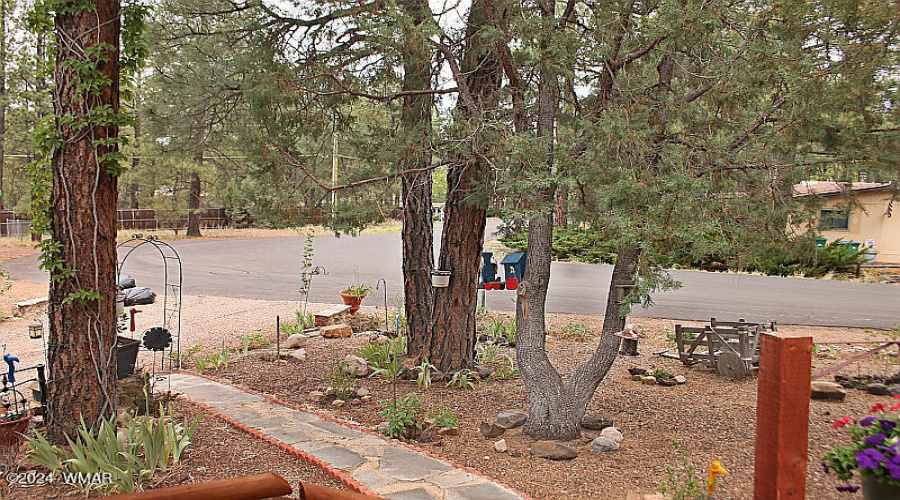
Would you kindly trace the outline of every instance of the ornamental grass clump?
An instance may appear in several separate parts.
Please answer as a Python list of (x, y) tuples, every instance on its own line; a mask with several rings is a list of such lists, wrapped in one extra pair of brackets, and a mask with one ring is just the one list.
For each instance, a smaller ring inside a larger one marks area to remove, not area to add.
[[(900, 487), (900, 417), (897, 412), (900, 408), (900, 404), (891, 407), (880, 402), (870, 409), (870, 415), (856, 422), (849, 417), (834, 420), (833, 429), (846, 429), (852, 438), (853, 443), (835, 448), (825, 454), (823, 465), (826, 472), (834, 471), (840, 480), (849, 481), (857, 470), (864, 477), (870, 477), (882, 484)], [(849, 484), (836, 487), (840, 491), (855, 492), (858, 488)]]

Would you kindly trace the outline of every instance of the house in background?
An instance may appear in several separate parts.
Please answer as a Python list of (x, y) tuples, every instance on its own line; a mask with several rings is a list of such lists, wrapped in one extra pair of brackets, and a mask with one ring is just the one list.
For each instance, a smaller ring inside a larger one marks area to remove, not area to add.
[[(842, 240), (861, 243), (861, 247), (868, 248), (867, 253), (875, 254), (872, 262), (879, 264), (900, 264), (900, 215), (892, 216), (892, 211), (900, 212), (900, 197), (892, 183), (876, 183), (862, 182), (844, 183), (820, 181), (805, 181), (793, 187), (793, 196), (798, 197), (820, 196), (826, 199), (819, 213), (819, 232), (830, 242), (834, 240)], [(844, 195), (853, 195), (855, 203), (852, 209), (847, 210)]]

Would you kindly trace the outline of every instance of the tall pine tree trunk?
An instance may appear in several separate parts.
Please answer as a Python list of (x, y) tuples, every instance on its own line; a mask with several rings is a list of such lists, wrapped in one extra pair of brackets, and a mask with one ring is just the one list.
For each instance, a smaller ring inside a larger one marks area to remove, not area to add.
[(5, 208), (6, 191), (4, 193), (5, 154), (6, 156), (7, 130), (7, 123), (6, 123), (8, 103), (7, 78), (7, 62), (8, 56), (7, 52), (8, 48), (7, 41), (7, 0), (0, 0), (0, 210)]
[[(402, 234), (404, 295), (408, 332), (408, 352), (412, 357), (423, 353), (431, 326), (433, 302), (433, 290), (431, 282), (431, 273), (433, 266), (432, 178), (430, 170), (403, 175), (402, 180), (403, 204), (403, 221)], [(401, 159), (401, 170), (423, 169), (430, 164), (431, 156), (432, 115), (433, 96), (426, 94), (404, 96), (401, 125), (409, 143)], [(421, 33), (413, 32), (405, 45), (403, 91), (427, 90), (431, 88), (432, 55), (428, 42)], [(405, 11), (414, 21), (416, 29), (431, 21), (431, 12), (426, 0), (407, 0), (402, 4)]]
[[(448, 168), (447, 180), (448, 190), (445, 208), (445, 221), (442, 233), (439, 269), (451, 271), (449, 287), (435, 289), (432, 327), (423, 352), (444, 374), (467, 367), (472, 363), (475, 349), (475, 315), (480, 257), (486, 222), (486, 206), (478, 202), (476, 194), (481, 192), (487, 176), (487, 166), (477, 150), (472, 152), (472, 157), (464, 159)], [(494, 0), (475, 0), (470, 10), (466, 35), (466, 52), (460, 67), (471, 99), (475, 102), (477, 109), (471, 109), (464, 98), (460, 100), (460, 115), (467, 120), (467, 126), (478, 126), (482, 121), (485, 112), (496, 106), (496, 93), (502, 83), (502, 70), (491, 39), (486, 38), (494, 21)]]
[(189, 192), (188, 216), (187, 237), (201, 237), (200, 226), (200, 205), (201, 183), (199, 174), (196, 170), (191, 173), (190, 189)]
[[(73, 436), (81, 418), (91, 426), (104, 417), (112, 417), (116, 411), (116, 385), (115, 264), (117, 179), (100, 159), (110, 148), (94, 144), (117, 136), (118, 131), (115, 125), (76, 127), (58, 117), (70, 116), (83, 120), (89, 112), (107, 106), (117, 112), (119, 107), (119, 2), (115, 0), (94, 0), (91, 9), (56, 14), (55, 25), (59, 49), (56, 61), (54, 103), (58, 133), (64, 144), (55, 150), (52, 160), (53, 180), (51, 195), (53, 237), (60, 246), (55, 256), (66, 268), (52, 268), (49, 294), (48, 383), (48, 434), (55, 442), (62, 442), (65, 435)], [(77, 62), (97, 44), (102, 44), (100, 61), (91, 61), (109, 81), (96, 93), (81, 93), (78, 87)], [(82, 299), (71, 300), (74, 293), (82, 293)], [(89, 291), (95, 292), (97, 296), (84, 295)]]

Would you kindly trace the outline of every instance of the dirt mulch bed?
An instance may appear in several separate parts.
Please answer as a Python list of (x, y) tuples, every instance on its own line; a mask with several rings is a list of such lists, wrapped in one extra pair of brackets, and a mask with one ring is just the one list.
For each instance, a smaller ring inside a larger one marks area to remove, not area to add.
[[(346, 490), (346, 488), (329, 477), (318, 467), (311, 465), (271, 444), (235, 428), (216, 417), (187, 402), (176, 401), (171, 404), (174, 411), (189, 420), (199, 417), (200, 421), (193, 437), (193, 449), (181, 464), (164, 476), (158, 476), (155, 483), (144, 486), (148, 489), (182, 485), (273, 472), (285, 478), (296, 491), (290, 498), (298, 498), (298, 483), (302, 481), (333, 488)], [(32, 500), (38, 498), (83, 498), (80, 491), (71, 486), (59, 484), (35, 488), (9, 487), (0, 480), (0, 498), (14, 500)], [(28, 470), (27, 466), (18, 470)], [(40, 467), (32, 464), (35, 469)]]
[[(583, 438), (572, 443), (580, 453), (573, 461), (555, 462), (530, 456), (528, 449), (533, 440), (523, 435), (520, 427), (501, 436), (520, 454), (515, 457), (493, 451), (493, 440), (486, 440), (476, 431), (481, 420), (492, 420), (499, 410), (528, 407), (521, 378), (480, 383), (476, 390), (463, 391), (436, 384), (425, 392), (411, 382), (399, 382), (397, 392), (401, 395), (413, 392), (423, 394), (426, 411), (442, 405), (457, 414), (461, 435), (421, 446), (462, 465), (472, 467), (537, 499), (623, 498), (629, 490), (650, 493), (667, 480), (666, 465), (681, 468), (681, 453), (704, 476), (711, 460), (718, 458), (731, 473), (720, 480), (716, 498), (739, 499), (752, 497), (755, 435), (756, 377), (737, 382), (726, 381), (708, 370), (684, 367), (677, 361), (656, 357), (650, 353), (674, 346), (664, 338), (672, 322), (660, 320), (637, 321), (652, 335), (641, 343), (642, 356), (636, 360), (620, 358), (598, 389), (587, 415), (609, 417), (626, 435), (620, 450), (598, 456), (588, 452), (588, 443), (600, 433), (585, 430)], [(373, 400), (360, 406), (346, 405), (340, 408), (313, 402), (308, 393), (324, 387), (323, 375), (336, 359), (368, 343), (365, 337), (338, 340), (312, 339), (306, 348), (308, 360), (301, 363), (278, 364), (262, 360), (259, 354), (251, 354), (231, 363), (228, 368), (213, 375), (285, 400), (374, 428), (383, 420), (378, 414), (392, 394), (392, 385), (383, 378), (356, 379), (355, 386), (372, 390)], [(807, 497), (818, 499), (844, 498), (835, 489), (836, 479), (825, 475), (819, 466), (821, 453), (845, 441), (845, 432), (831, 429), (832, 420), (845, 416), (862, 417), (876, 402), (889, 402), (890, 398), (874, 396), (851, 390), (843, 403), (812, 401), (810, 408), (810, 443)], [(571, 341), (549, 337), (547, 345), (551, 360), (566, 376), (591, 355), (596, 343)], [(627, 367), (659, 367), (688, 378), (687, 385), (673, 387), (645, 386), (630, 379)], [(887, 374), (897, 370), (896, 357), (875, 360), (861, 367), (864, 373)], [(860, 339), (870, 338), (863, 330), (833, 332), (818, 330), (814, 333), (820, 340), (833, 342), (849, 337)], [(849, 358), (853, 353), (841, 347), (836, 358), (814, 357), (813, 372)], [(553, 321), (561, 325), (580, 318), (558, 316)], [(514, 357), (513, 349), (501, 348), (500, 352)], [(856, 367), (848, 367), (847, 373), (856, 374)]]

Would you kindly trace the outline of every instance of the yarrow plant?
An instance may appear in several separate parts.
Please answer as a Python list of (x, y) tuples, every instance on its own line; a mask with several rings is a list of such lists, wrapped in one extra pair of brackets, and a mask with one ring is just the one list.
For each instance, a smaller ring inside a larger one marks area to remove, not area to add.
[[(823, 466), (827, 474), (833, 470), (841, 481), (849, 481), (857, 469), (863, 477), (868, 476), (885, 485), (900, 486), (900, 416), (896, 413), (888, 413), (900, 410), (900, 403), (893, 407), (879, 402), (870, 409), (870, 415), (856, 422), (849, 417), (835, 420), (831, 428), (848, 430), (853, 440), (851, 444), (835, 448), (824, 455)], [(858, 487), (847, 484), (837, 487), (838, 491), (849, 492), (857, 491)]]

